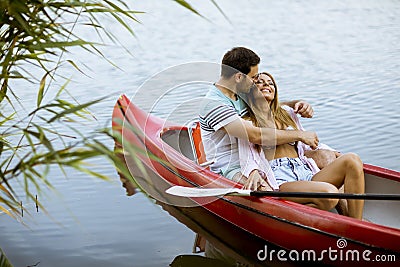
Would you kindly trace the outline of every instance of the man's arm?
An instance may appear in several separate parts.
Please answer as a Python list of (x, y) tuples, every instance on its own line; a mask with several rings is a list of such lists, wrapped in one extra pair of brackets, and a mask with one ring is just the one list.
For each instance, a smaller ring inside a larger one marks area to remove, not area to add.
[(224, 126), (224, 130), (231, 136), (243, 139), (248, 140), (252, 143), (259, 144), (265, 146), (274, 146), (293, 142), (300, 141), (308, 145), (313, 149), (317, 148), (319, 140), (316, 133), (307, 131), (293, 130), (277, 130), (273, 128), (262, 128), (256, 127), (249, 123), (245, 123), (242, 119), (237, 119)]

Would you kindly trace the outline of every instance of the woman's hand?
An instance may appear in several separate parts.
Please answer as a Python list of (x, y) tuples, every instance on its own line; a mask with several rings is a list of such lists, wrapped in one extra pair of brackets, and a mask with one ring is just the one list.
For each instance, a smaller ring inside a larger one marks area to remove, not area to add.
[(254, 191), (258, 190), (263, 191), (273, 191), (273, 189), (268, 183), (260, 174), (258, 170), (254, 170), (250, 173), (249, 177), (244, 184), (243, 189), (248, 189)]
[(293, 108), (295, 113), (301, 115), (301, 117), (306, 118), (312, 118), (314, 113), (312, 106), (307, 102), (302, 100), (298, 100), (300, 101), (296, 102)]

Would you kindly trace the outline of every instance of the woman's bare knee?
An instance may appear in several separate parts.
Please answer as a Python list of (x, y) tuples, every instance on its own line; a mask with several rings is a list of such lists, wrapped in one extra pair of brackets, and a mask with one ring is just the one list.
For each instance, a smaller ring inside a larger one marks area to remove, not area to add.
[[(338, 193), (338, 189), (333, 185), (329, 183), (325, 182), (307, 181), (303, 181), (299, 182), (293, 182), (285, 183), (280, 186), (280, 191), (293, 192), (310, 192), (331, 193)], [(295, 199), (291, 199), (287, 199), (303, 204), (306, 204), (310, 206), (315, 207), (322, 210), (330, 210), (334, 208), (338, 203), (338, 199), (314, 198), (302, 199), (304, 198)]]
[[(321, 199), (316, 199), (316, 203), (318, 207), (319, 208), (323, 210), (330, 210), (332, 209), (338, 204), (339, 200), (337, 199), (331, 199), (319, 198)], [(337, 193), (339, 192), (337, 188), (333, 185), (328, 183), (323, 183), (323, 185), (320, 192), (325, 193)]]
[(344, 162), (346, 166), (346, 168), (351, 168), (359, 170), (361, 169), (362, 171), (363, 167), (363, 163), (359, 156), (357, 154), (353, 153), (347, 153), (341, 157)]

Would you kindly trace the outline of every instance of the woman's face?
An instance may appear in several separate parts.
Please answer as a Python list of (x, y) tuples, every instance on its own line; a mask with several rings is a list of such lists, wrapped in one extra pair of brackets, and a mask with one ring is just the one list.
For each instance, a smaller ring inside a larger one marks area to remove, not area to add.
[(260, 74), (257, 80), (255, 80), (255, 83), (258, 89), (262, 94), (266, 100), (270, 103), (274, 98), (276, 89), (272, 80), (268, 75), (264, 74)]

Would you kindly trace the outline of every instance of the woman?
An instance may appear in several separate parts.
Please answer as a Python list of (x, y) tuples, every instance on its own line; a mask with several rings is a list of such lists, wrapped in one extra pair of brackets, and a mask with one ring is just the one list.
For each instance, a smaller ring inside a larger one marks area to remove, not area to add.
[[(313, 160), (304, 156), (304, 151), (312, 149), (299, 141), (295, 143), (285, 144), (263, 150), (266, 157), (269, 161), (274, 177), (268, 176), (268, 168), (263, 172), (271, 181), (275, 178), (280, 191), (291, 192), (332, 192), (337, 193), (339, 188), (344, 185), (344, 193), (364, 193), (364, 180), (363, 165), (359, 157), (352, 153), (342, 155), (321, 170), (317, 166)], [(280, 130), (287, 129), (304, 130), (301, 125), (296, 115), (292, 109), (288, 107), (282, 107), (278, 100), (278, 92), (277, 87), (272, 75), (264, 72), (259, 74), (255, 78), (256, 86), (245, 97), (251, 111), (250, 116), (251, 121), (261, 127), (267, 127), (271, 125), (271, 121), (275, 124), (275, 128)], [(329, 199), (295, 198), (289, 200), (326, 210), (329, 210), (336, 206), (338, 200)], [(348, 200), (348, 216), (355, 218), (361, 219), (364, 202), (363, 200)], [(247, 145), (242, 143), (240, 151), (247, 156), (255, 151), (259, 152), (262, 156), (261, 147), (254, 145)], [(245, 166), (252, 165), (252, 159), (247, 158)], [(265, 111), (269, 109), (271, 114), (266, 115)]]

